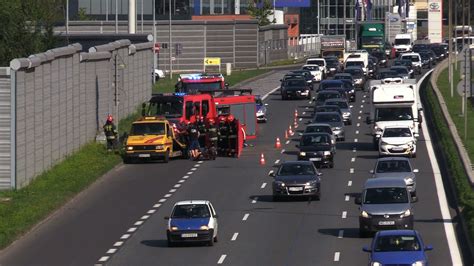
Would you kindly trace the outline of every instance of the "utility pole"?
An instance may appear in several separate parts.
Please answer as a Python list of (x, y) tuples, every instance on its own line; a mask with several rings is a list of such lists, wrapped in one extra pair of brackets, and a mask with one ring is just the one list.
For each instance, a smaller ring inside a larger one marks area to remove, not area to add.
[(128, 33), (131, 34), (135, 34), (136, 32), (136, 0), (129, 0), (128, 21)]
[(118, 0), (115, 0), (115, 32), (117, 35), (119, 30), (118, 29)]
[[(457, 7), (459, 3), (465, 1), (463, 0), (455, 0), (454, 11), (454, 29), (458, 24), (458, 7)], [(457, 35), (457, 31), (454, 31), (454, 39), (456, 39)], [(454, 69), (457, 70), (457, 64), (458, 63), (454, 64)], [(463, 11), (461, 12), (464, 12), (464, 7), (463, 9), (462, 7)], [(456, 49), (456, 46), (453, 48)]]
[(466, 48), (465, 50), (464, 48), (465, 58), (465, 67), (464, 88), (464, 96), (463, 94), (464, 102), (464, 140), (466, 143), (467, 139), (467, 124), (468, 118), (467, 120), (468, 115), (467, 104), (468, 99), (467, 96), (467, 86), (468, 88), (467, 82), (469, 77), (469, 83), (471, 83), (471, 75), (467, 73), (468, 56), (470, 51), (470, 49)]
[(108, 22), (109, 10), (109, 0), (106, 0), (106, 16), (105, 21)]
[(69, 0), (66, 0), (66, 26), (65, 24), (66, 32), (67, 37), (69, 34)]
[[(154, 48), (157, 41), (156, 30), (156, 8), (155, 4), (156, 0), (152, 0), (152, 4), (153, 26), (152, 28), (153, 32), (153, 38)], [(156, 82), (156, 75), (155, 71), (157, 68), (157, 56), (156, 51), (154, 51), (153, 58), (153, 79), (152, 81), (154, 85)]]
[(453, 54), (453, 50), (452, 33), (453, 29), (452, 24), (452, 15), (453, 11), (452, 6), (452, 1), (448, 1), (448, 43), (449, 55), (448, 59), (449, 65), (449, 79), (450, 87), (451, 97), (454, 97), (453, 74), (453, 68), (452, 64)]
[(172, 7), (171, 9), (172, 0), (169, 0), (169, 57), (170, 75), (169, 74), (171, 80), (173, 78), (172, 71), (173, 73), (172, 62), (172, 41), (172, 23), (171, 21), (172, 17), (171, 13)]

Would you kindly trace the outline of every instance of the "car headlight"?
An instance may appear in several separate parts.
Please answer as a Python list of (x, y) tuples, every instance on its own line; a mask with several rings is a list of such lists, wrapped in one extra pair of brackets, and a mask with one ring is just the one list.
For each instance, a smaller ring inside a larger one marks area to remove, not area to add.
[(373, 262), (372, 261), (371, 266), (382, 266), (382, 264), (378, 262)]
[(343, 116), (349, 116), (352, 114), (349, 112), (345, 112), (344, 111)]
[(305, 183), (305, 186), (316, 186), (317, 182), (318, 181), (312, 181)]
[(352, 89), (351, 88), (350, 93), (355, 93), (355, 91), (356, 90)]
[(400, 215), (400, 219), (401, 218), (407, 217), (411, 215), (411, 211), (409, 209), (407, 210), (403, 213)]
[(262, 110), (258, 110), (260, 111), (257, 111), (257, 115), (263, 115), (263, 111)]
[(206, 225), (202, 225), (200, 228), (200, 230), (209, 230), (209, 227)]
[(280, 187), (285, 187), (285, 184), (284, 183), (280, 181), (276, 181), (275, 184)]
[(164, 146), (162, 145), (159, 145), (155, 146), (156, 151), (157, 150), (161, 150), (164, 149)]
[(133, 146), (127, 146), (127, 150), (131, 151), (132, 149), (133, 151)]
[(326, 156), (330, 156), (331, 154), (331, 152), (329, 151), (324, 151), (323, 155)]
[(341, 130), (341, 127), (335, 127), (334, 126), (333, 131), (337, 131)]
[(180, 229), (176, 226), (171, 226), (170, 229), (170, 231), (176, 231)]
[(370, 216), (366, 211), (362, 211), (361, 214), (362, 217), (365, 218), (370, 218)]
[(414, 179), (411, 177), (407, 177), (403, 180), (405, 180), (406, 185), (410, 185), (414, 184)]
[(306, 156), (306, 153), (304, 152), (300, 152), (299, 155), (302, 156)]
[(414, 263), (413, 262), (412, 266), (423, 266), (427, 264), (423, 261), (418, 261)]

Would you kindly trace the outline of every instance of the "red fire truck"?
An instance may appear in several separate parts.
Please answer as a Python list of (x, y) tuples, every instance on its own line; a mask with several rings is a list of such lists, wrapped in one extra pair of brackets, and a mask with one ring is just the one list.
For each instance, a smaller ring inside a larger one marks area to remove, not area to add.
[(175, 92), (180, 93), (186, 93), (186, 94), (199, 92), (203, 90), (209, 91), (210, 90), (221, 90), (228, 89), (229, 84), (225, 83), (224, 76), (220, 74), (194, 73), (192, 74), (182, 74), (179, 76), (177, 84), (175, 86)]

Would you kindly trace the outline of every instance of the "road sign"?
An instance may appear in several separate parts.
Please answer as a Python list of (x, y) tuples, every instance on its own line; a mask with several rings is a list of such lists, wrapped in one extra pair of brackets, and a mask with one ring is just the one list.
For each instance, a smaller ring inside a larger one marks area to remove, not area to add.
[(217, 57), (208, 57), (204, 58), (204, 65), (207, 66), (220, 66), (221, 62), (221, 58)]

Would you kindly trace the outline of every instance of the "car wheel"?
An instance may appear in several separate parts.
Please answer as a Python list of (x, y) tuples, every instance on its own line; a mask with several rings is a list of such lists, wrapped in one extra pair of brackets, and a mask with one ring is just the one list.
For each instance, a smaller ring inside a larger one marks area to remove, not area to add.
[(213, 246), (214, 244), (214, 238), (212, 238), (208, 241), (207, 245), (208, 243), (208, 246)]
[(348, 125), (352, 125), (352, 120), (349, 120), (348, 123)]
[(163, 158), (164, 163), (168, 163), (169, 162), (170, 152), (168, 149), (165, 154), (164, 159)]

